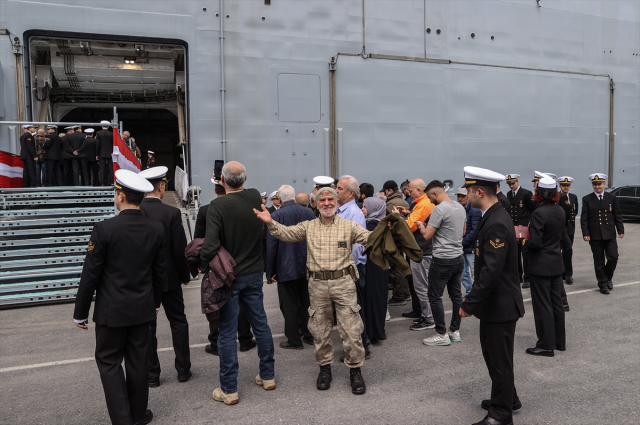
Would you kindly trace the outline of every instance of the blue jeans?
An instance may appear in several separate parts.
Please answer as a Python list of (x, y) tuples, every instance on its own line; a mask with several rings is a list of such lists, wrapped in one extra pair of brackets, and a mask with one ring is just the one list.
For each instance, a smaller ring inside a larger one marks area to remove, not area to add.
[(38, 186), (46, 186), (47, 184), (47, 171), (46, 162), (42, 161), (44, 162), (35, 162), (36, 174), (36, 180), (35, 185)]
[(236, 338), (238, 326), (239, 303), (241, 303), (254, 332), (258, 348), (260, 378), (264, 380), (274, 379), (274, 348), (271, 330), (268, 324), (263, 302), (263, 272), (237, 277), (234, 291), (231, 297), (220, 311), (220, 329), (217, 343), (220, 363), (219, 377), (222, 391), (227, 394), (237, 393), (237, 379), (239, 366), (238, 362)]
[(462, 284), (466, 290), (465, 296), (469, 294), (472, 288), (473, 283), (474, 271), (474, 266), (473, 262), (474, 258), (474, 253), (464, 253), (464, 269), (462, 275)]

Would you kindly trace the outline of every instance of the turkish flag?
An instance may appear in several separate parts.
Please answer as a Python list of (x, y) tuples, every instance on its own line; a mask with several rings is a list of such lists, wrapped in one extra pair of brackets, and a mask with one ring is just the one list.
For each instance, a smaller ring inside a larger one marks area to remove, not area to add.
[(16, 155), (2, 151), (0, 151), (0, 188), (22, 188), (23, 172), (24, 165), (22, 160)]
[(112, 159), (114, 171), (114, 182), (115, 180), (115, 172), (119, 169), (126, 169), (137, 173), (141, 171), (141, 165), (138, 159), (135, 155), (122, 139), (115, 127), (113, 130), (113, 148)]

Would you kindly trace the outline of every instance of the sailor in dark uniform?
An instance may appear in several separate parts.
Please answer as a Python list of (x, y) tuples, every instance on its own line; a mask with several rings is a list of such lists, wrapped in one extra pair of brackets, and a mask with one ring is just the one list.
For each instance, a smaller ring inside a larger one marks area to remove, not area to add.
[(48, 174), (48, 186), (63, 186), (62, 173), (62, 161), (61, 163), (63, 149), (61, 140), (57, 133), (57, 126), (53, 125), (49, 125), (47, 128), (48, 135), (47, 136), (49, 140), (45, 146), (46, 152), (46, 158)]
[(82, 130), (81, 126), (74, 126), (74, 132), (63, 137), (62, 141), (65, 151), (70, 155), (70, 159), (72, 176), (72, 182), (74, 186), (80, 186), (80, 174), (81, 176), (83, 185), (88, 185), (88, 167), (85, 150), (86, 146), (85, 136)]
[(86, 135), (85, 142), (85, 153), (87, 162), (88, 174), (88, 179), (85, 185), (101, 186), (100, 182), (98, 158), (96, 147), (97, 142), (94, 136), (95, 129), (91, 128), (88, 128), (83, 131)]
[[(154, 415), (147, 409), (149, 388), (148, 383), (149, 372), (148, 361), (149, 323), (155, 320), (162, 299), (163, 289), (166, 283), (166, 262), (164, 229), (162, 225), (142, 215), (138, 208), (146, 192), (152, 191), (153, 187), (148, 181), (131, 171), (121, 169), (116, 172), (115, 206), (121, 213), (115, 217), (95, 224), (89, 242), (75, 304), (74, 319), (76, 326), (86, 330), (92, 299), (96, 295), (93, 318), (96, 330), (96, 344), (95, 357), (100, 374), (110, 418), (113, 424), (148, 424)], [(126, 379), (121, 365), (125, 359)]]
[(67, 136), (74, 133), (75, 126), (69, 126), (64, 128), (66, 135), (61, 136), (62, 152), (61, 160), (62, 164), (62, 179), (63, 181), (62, 186), (71, 186), (73, 181), (72, 176), (71, 158), (75, 156), (65, 148), (66, 140)]
[(483, 356), (492, 382), (491, 399), (481, 401), (481, 406), (488, 411), (487, 417), (473, 425), (490, 425), (513, 424), (512, 412), (523, 407), (515, 390), (513, 366), (514, 337), (517, 320), (524, 315), (523, 297), (518, 282), (518, 256), (516, 236), (513, 222), (508, 213), (502, 207), (496, 197), (497, 182), (504, 179), (503, 175), (485, 169), (473, 167), (465, 167), (465, 184), (471, 204), (475, 208), (481, 209), (483, 215), (476, 229), (474, 239), (474, 283), (470, 292), (461, 306), (459, 314), (463, 317), (476, 316), (480, 321), (480, 340)]
[(147, 167), (145, 168), (149, 169), (152, 168), (156, 166), (156, 160), (154, 156), (154, 151), (149, 150), (148, 153)]
[(271, 200), (272, 204), (272, 206), (267, 208), (271, 215), (272, 214), (277, 210), (279, 209), (281, 204), (280, 202), (279, 195), (277, 191), (273, 191), (269, 196), (269, 200)]
[(500, 183), (498, 183), (497, 186), (497, 198), (500, 203), (504, 209), (508, 212), (510, 211), (510, 203), (508, 199), (501, 191), (500, 187)]
[(561, 248), (569, 243), (565, 228), (565, 215), (563, 209), (556, 204), (560, 197), (557, 191), (556, 179), (549, 176), (542, 175), (537, 182), (534, 200), (539, 203), (539, 207), (531, 214), (529, 229), (530, 237), (519, 239), (519, 243), (529, 252), (529, 273), (531, 285), (531, 294), (534, 319), (538, 340), (535, 347), (526, 349), (527, 354), (550, 357), (554, 357), (554, 349), (565, 351), (566, 342), (564, 310), (561, 298), (562, 280), (562, 274), (564, 270)]
[[(528, 236), (528, 229), (530, 214), (537, 207), (533, 200), (533, 193), (519, 185), (519, 174), (510, 174), (505, 176), (506, 181), (509, 186), (510, 190), (507, 195), (510, 205), (510, 214), (513, 224), (516, 229), (516, 234), (518, 238)], [(523, 283), (522, 288), (529, 288), (528, 261), (527, 253), (522, 251), (522, 247), (518, 246), (518, 265), (519, 281)]]
[(575, 218), (578, 213), (578, 199), (576, 195), (569, 192), (574, 178), (567, 176), (563, 176), (558, 179), (561, 191), (559, 206), (562, 207), (565, 213), (565, 230), (569, 239), (570, 244), (567, 248), (563, 249), (563, 259), (565, 270), (563, 277), (567, 284), (571, 285), (575, 281), (573, 280), (572, 255), (573, 251), (572, 247), (575, 233)]
[(96, 152), (99, 159), (100, 181), (103, 186), (109, 186), (113, 184), (113, 164), (112, 160), (113, 148), (113, 130), (109, 130), (111, 123), (108, 121), (104, 120), (100, 122), (102, 129), (96, 133)]
[(616, 237), (624, 238), (624, 227), (621, 212), (615, 195), (604, 191), (607, 175), (599, 173), (589, 175), (594, 192), (582, 197), (581, 224), (583, 239), (589, 242), (593, 256), (595, 272), (601, 294), (609, 294), (613, 287), (612, 279), (618, 260), (618, 251)]
[[(148, 180), (153, 186), (153, 191), (148, 193), (140, 205), (140, 210), (142, 214), (162, 224), (165, 233), (167, 279), (162, 296), (162, 305), (170, 325), (175, 356), (175, 365), (179, 382), (187, 382), (192, 375), (191, 368), (189, 342), (189, 327), (185, 311), (182, 285), (188, 285), (191, 279), (185, 254), (187, 243), (185, 231), (179, 209), (161, 202), (167, 188), (167, 181), (166, 176), (168, 168), (164, 166), (159, 166), (151, 169), (141, 171), (138, 175)], [(157, 351), (157, 340), (156, 335), (157, 321), (153, 320), (150, 324), (149, 351), (149, 387), (156, 387), (160, 385), (160, 375), (161, 369)]]
[(20, 158), (23, 162), (23, 182), (22, 187), (36, 187), (35, 164), (36, 153), (35, 150), (35, 141), (32, 133), (35, 133), (35, 125), (22, 125), (23, 133), (20, 138)]

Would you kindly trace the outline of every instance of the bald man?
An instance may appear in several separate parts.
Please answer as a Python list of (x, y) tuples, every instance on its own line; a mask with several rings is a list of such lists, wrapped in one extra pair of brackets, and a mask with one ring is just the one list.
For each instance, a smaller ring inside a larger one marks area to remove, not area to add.
[(305, 208), (309, 206), (309, 195), (304, 192), (298, 192), (295, 196), (295, 203)]

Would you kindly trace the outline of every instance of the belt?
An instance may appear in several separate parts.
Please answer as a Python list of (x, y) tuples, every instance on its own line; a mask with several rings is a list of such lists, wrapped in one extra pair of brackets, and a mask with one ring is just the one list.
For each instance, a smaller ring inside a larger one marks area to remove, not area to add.
[(328, 271), (314, 272), (310, 271), (310, 276), (315, 279), (320, 280), (326, 280), (337, 279), (349, 275), (349, 268), (344, 268), (346, 269), (335, 271)]

